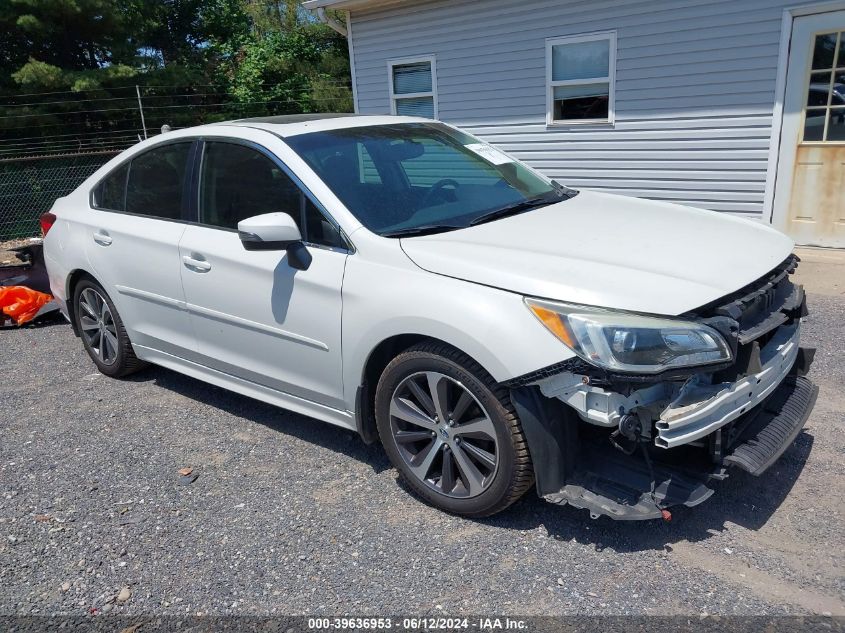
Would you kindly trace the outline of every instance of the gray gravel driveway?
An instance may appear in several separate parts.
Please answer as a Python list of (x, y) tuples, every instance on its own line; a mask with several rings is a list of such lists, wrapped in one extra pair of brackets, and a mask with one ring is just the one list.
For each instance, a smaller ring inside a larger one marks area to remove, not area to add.
[[(535, 614), (845, 613), (845, 535), (842, 502), (845, 485), (845, 297), (811, 295), (805, 340), (820, 349), (811, 376), (821, 386), (819, 401), (806, 429), (782, 459), (761, 479), (738, 473), (722, 484), (714, 497), (699, 508), (678, 510), (672, 523), (616, 523), (604, 518), (592, 522), (585, 511), (548, 505), (531, 493), (503, 515), (480, 521), (461, 520), (427, 507), (404, 490), (379, 447), (366, 447), (354, 434), (212, 387), (164, 369), (151, 368), (120, 382), (98, 374), (65, 323), (0, 333), (0, 614), (86, 614), (92, 609), (135, 614)], [(184, 485), (177, 470), (190, 466), (197, 480)]]

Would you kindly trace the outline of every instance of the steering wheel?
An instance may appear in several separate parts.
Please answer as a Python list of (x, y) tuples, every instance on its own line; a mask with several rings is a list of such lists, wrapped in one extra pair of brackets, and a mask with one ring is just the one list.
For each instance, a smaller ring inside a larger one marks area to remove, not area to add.
[[(436, 196), (441, 195), (447, 192), (451, 192), (453, 196), (460, 186), (458, 182), (450, 178), (445, 178), (438, 181), (431, 186), (424, 196), (420, 204), (421, 209), (422, 208), (429, 206)], [(446, 187), (451, 187), (451, 189), (446, 189)]]

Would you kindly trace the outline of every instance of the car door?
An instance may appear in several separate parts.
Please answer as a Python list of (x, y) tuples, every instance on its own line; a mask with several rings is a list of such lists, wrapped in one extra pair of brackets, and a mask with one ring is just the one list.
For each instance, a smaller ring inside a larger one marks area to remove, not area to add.
[(133, 345), (147, 347), (182, 356), (190, 356), (196, 346), (188, 316), (184, 309), (184, 296), (181, 285), (178, 245), (184, 231), (188, 204), (186, 189), (190, 186), (188, 174), (195, 141), (188, 139), (163, 144), (136, 155), (116, 168), (94, 187), (91, 197), (91, 212), (86, 215), (86, 253), (94, 275), (105, 288), (118, 308)]
[[(341, 290), (347, 255), (346, 243), (338, 228), (274, 155), (257, 145), (219, 140), (204, 141), (197, 183), (199, 224), (188, 226), (180, 242), (181, 274), (188, 310), (203, 364), (222, 372), (291, 395), (337, 409), (343, 409), (341, 353)], [(290, 213), (297, 222), (312, 260), (305, 271), (292, 266), (285, 250), (246, 251), (237, 234), (237, 221), (254, 216), (277, 211)]]

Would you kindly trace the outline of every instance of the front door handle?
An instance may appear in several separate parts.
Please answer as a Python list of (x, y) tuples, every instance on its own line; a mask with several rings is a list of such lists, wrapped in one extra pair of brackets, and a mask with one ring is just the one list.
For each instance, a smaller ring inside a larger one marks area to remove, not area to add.
[(199, 259), (186, 255), (182, 257), (184, 265), (188, 268), (197, 272), (206, 272), (211, 270), (211, 264), (207, 261), (203, 259)]
[(102, 246), (107, 246), (111, 245), (113, 240), (108, 234), (108, 233), (102, 230), (99, 230), (93, 234), (93, 238), (96, 243)]

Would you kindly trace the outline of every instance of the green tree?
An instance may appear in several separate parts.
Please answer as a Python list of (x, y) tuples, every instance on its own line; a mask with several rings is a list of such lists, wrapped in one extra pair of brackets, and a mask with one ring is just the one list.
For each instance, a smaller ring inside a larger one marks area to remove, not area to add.
[(0, 53), (8, 63), (0, 83), (8, 86), (12, 81), (29, 90), (71, 88), (82, 90), (101, 86), (101, 80), (108, 82), (121, 81), (134, 75), (137, 39), (127, 19), (131, 13), (124, 10), (119, 3), (108, 0), (0, 0), (0, 23), (7, 22), (12, 28), (4, 35), (5, 46), (0, 43)]
[(123, 10), (121, 3), (108, 0), (9, 0), (7, 19), (14, 21), (17, 40), (25, 49), (25, 56), (64, 70), (92, 70), (108, 64), (128, 64), (133, 61), (138, 45), (137, 36), (127, 18), (132, 13)]
[(243, 0), (243, 7), (251, 22), (251, 35), (244, 39), (220, 67), (232, 94), (239, 103), (250, 106), (265, 104), (270, 113), (333, 111), (349, 111), (353, 108), (349, 82), (348, 47), (345, 39), (325, 25), (317, 22), (294, 0), (276, 2), (265, 0)]
[(241, 41), (250, 31), (250, 21), (239, 0), (137, 0), (136, 11), (139, 19), (138, 30), (145, 51), (152, 51), (160, 63), (165, 66), (172, 63), (200, 65), (209, 61), (208, 55), (213, 49), (210, 44), (231, 41)]
[(134, 85), (141, 86), (148, 129), (155, 129), (166, 123), (176, 127), (245, 116), (322, 111), (351, 111), (347, 40), (319, 22), (295, 0), (0, 0), (0, 86), (10, 98), (16, 93), (59, 92), (45, 100), (32, 96), (10, 101), (8, 106), (0, 106), (0, 134), (4, 139), (33, 138), (33, 134), (73, 136), (77, 131), (87, 139), (119, 132), (132, 136), (140, 121)]
[(11, 71), (19, 68), (28, 60), (27, 42), (25, 36), (16, 26), (17, 16), (13, 9), (12, 0), (0, 0), (0, 90), (7, 90), (15, 85), (11, 75)]
[(302, 7), (299, 0), (241, 0), (244, 13), (249, 16), (256, 37), (261, 38), (269, 34), (288, 33), (294, 31), (304, 22), (308, 20), (308, 14)]

